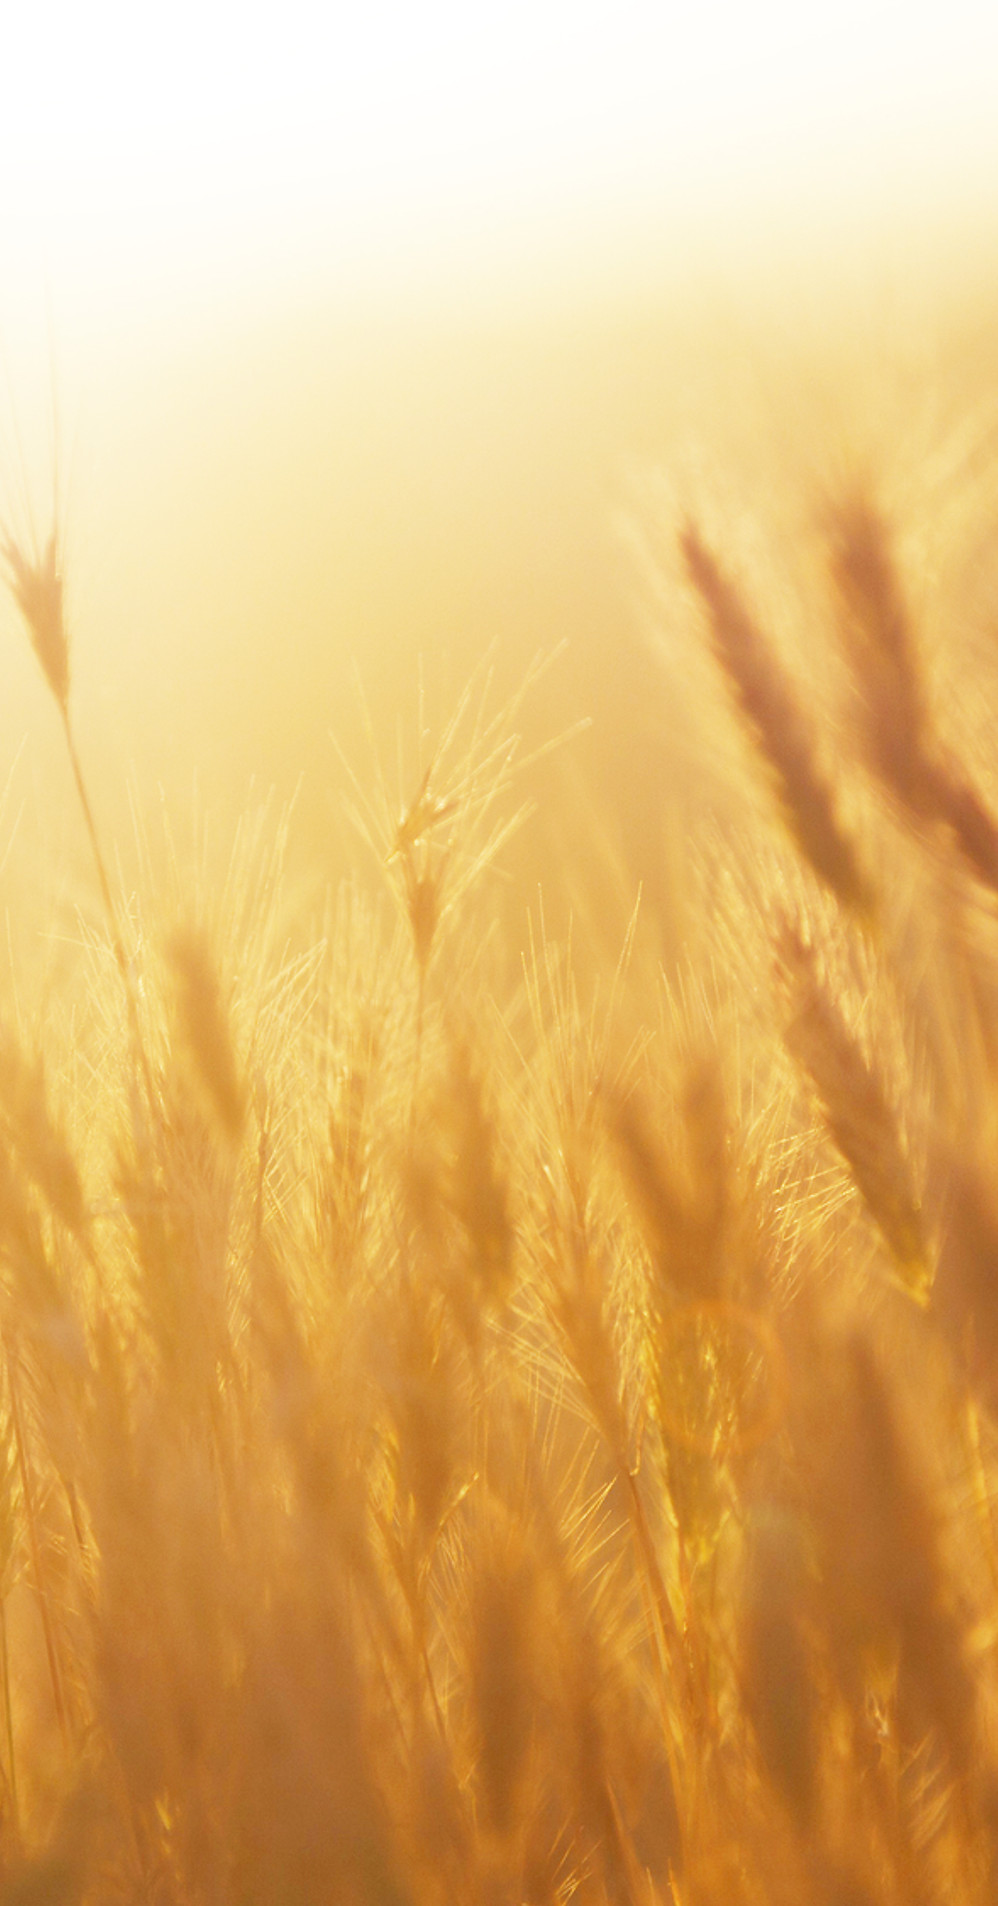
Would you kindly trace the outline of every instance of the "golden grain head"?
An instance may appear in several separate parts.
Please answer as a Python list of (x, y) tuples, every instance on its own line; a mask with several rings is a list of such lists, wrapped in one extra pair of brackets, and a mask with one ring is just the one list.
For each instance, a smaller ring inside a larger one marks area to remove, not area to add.
[(0, 531), (0, 559), (6, 572), (7, 584), (22, 615), (35, 653), (49, 687), (64, 715), (68, 707), (69, 687), (69, 646), (64, 611), (64, 594), (57, 533), (53, 528), (42, 556), (28, 554), (6, 531)]
[(740, 596), (693, 525), (687, 525), (679, 541), (687, 574), (706, 612), (714, 648), (773, 780), (785, 822), (813, 870), (845, 906), (864, 916), (876, 909), (876, 890), (856, 840), (842, 819), (841, 802), (827, 764), (821, 759), (816, 731), (793, 684)]
[(204, 940), (195, 933), (175, 933), (169, 947), (169, 959), (177, 984), (177, 1012), (179, 1027), (201, 1085), (224, 1133), (234, 1142), (241, 1136), (246, 1114), (246, 1092), (239, 1073), (228, 1015), (224, 1007), (217, 977)]

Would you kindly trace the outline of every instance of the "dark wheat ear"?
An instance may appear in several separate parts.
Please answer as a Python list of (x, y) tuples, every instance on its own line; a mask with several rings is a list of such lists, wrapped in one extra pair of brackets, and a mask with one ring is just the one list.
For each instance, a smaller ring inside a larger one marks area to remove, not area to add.
[(693, 522), (687, 522), (680, 534), (680, 549), (688, 578), (706, 614), (714, 653), (773, 778), (784, 820), (815, 873), (843, 904), (861, 915), (875, 912), (875, 893), (856, 844), (840, 817), (838, 794), (818, 756), (816, 738), (794, 688), (732, 583), (722, 570)]
[[(860, 491), (850, 494), (827, 512), (826, 529), (831, 574), (841, 608), (840, 629), (848, 652), (871, 697), (873, 715), (900, 725), (909, 744), (920, 744), (925, 726), (925, 699), (917, 642), (898, 572), (888, 522), (871, 498)], [(887, 705), (879, 706), (879, 698), (884, 697)]]
[(63, 584), (57, 533), (53, 526), (43, 555), (28, 555), (6, 529), (0, 529), (0, 559), (5, 567), (7, 584), (24, 620), (32, 646), (49, 687), (65, 718), (68, 710), (69, 684), (69, 650), (64, 611)]
[(875, 504), (860, 492), (829, 513), (827, 529), (831, 573), (838, 604), (840, 634), (864, 702), (867, 754), (875, 773), (917, 820), (940, 823), (948, 830), (968, 865), (985, 885), (998, 893), (998, 822), (968, 772), (941, 740), (928, 703), (915, 631), (896, 562), (890, 526)]
[(832, 990), (822, 982), (812, 950), (788, 924), (776, 946), (777, 969), (786, 989), (788, 1011), (782, 1033), (787, 1050), (816, 1093), (825, 1127), (856, 1189), (894, 1259), (902, 1287), (916, 1302), (926, 1303), (931, 1282), (930, 1247), (926, 1220), (884, 1071), (864, 1053), (861, 1042), (848, 1023)]

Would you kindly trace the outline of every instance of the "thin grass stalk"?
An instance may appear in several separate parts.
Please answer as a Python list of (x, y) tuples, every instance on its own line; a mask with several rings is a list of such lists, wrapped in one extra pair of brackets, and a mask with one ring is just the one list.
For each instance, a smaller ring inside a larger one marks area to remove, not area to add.
[(120, 929), (104, 856), (76, 745), (67, 702), (60, 702), (60, 710), (67, 749), (76, 788), (95, 864), (113, 955), (124, 987), (130, 1032), (136, 1057), (141, 1071), (149, 1109), (156, 1103), (151, 1069), (141, 1032), (136, 993)]
[(996, 1536), (992, 1496), (985, 1467), (981, 1441), (980, 1409), (974, 1391), (968, 1390), (964, 1405), (963, 1424), (970, 1460), (970, 1476), (974, 1504), (992, 1587), (998, 1603), (998, 1543)]
[(34, 1497), (25, 1443), (19, 1381), (14, 1357), (8, 1348), (7, 1365), (12, 1422), (18, 1466), (23, 1494), (37, 1600), (42, 1625), (54, 1703), (64, 1747), (68, 1753), (70, 1743), (68, 1719), (62, 1685), (62, 1679), (43, 1566)]
[[(676, 1743), (673, 1736), (673, 1715), (666, 1669), (674, 1676), (687, 1717), (693, 1713), (691, 1665), (686, 1656), (682, 1637), (662, 1575), (636, 1476), (625, 1463), (620, 1473), (623, 1477), (637, 1556), (639, 1581), (646, 1612), (656, 1644), (653, 1655), (657, 1668), (655, 1678), (657, 1699), (660, 1707), (663, 1738), (674, 1792), (677, 1798), (689, 1789), (679, 1764)], [(679, 1807), (677, 1813), (685, 1866), (688, 1857), (687, 1830), (683, 1808)]]
[(8, 1780), (12, 1821), (15, 1841), (19, 1843), (21, 1835), (20, 1811), (11, 1694), (9, 1646), (5, 1596), (0, 1596), (0, 1676), (3, 1686), (4, 1725), (7, 1754)]

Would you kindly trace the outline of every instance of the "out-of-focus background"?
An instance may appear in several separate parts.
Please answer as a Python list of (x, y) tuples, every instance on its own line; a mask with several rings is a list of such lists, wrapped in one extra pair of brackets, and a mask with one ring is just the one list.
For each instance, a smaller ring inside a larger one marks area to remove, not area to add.
[[(369, 756), (356, 680), (394, 776), (396, 730), (407, 736), (400, 779), (415, 776), (417, 687), (422, 667), (429, 730), (444, 718), (470, 672), (491, 655), (498, 706), (537, 651), (567, 644), (523, 712), (530, 745), (590, 718), (534, 785), (545, 811), (514, 869), (551, 887), (582, 844), (667, 901), (661, 818), (697, 762), (648, 633), (658, 612), (633, 536), (654, 514), (648, 472), (667, 471), (681, 502), (725, 486), (789, 537), (805, 536), (816, 496), (837, 466), (927, 472), (921, 509), (955, 473), (951, 448), (972, 416), (981, 446), (998, 350), (998, 16), (968, 0), (941, 9), (887, 3), (571, 6), (546, 0), (489, 11), (432, 0), (426, 6), (311, 9), (24, 7), (5, 25), (0, 94), (0, 513), (15, 535), (47, 534), (56, 472), (65, 527), (77, 731), (102, 818), (130, 879), (144, 828), (152, 855), (165, 826), (189, 839), (197, 811), (225, 845), (249, 799), (295, 800), (290, 849), (297, 868), (339, 870), (355, 851), (340, 807), (345, 778), (332, 736), (364, 775)], [(0, 606), (0, 852), (6, 880), (62, 881), (67, 918), (90, 881), (53, 712), (11, 606)]]

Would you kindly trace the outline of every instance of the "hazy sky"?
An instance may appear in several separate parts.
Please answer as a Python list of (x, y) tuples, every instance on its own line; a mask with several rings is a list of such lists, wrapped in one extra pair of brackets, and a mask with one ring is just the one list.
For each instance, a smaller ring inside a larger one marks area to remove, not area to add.
[[(754, 450), (775, 392), (788, 436), (814, 440), (842, 411), (787, 369), (809, 324), (758, 234), (784, 227), (794, 271), (811, 245), (820, 268), (813, 327), (821, 339), (848, 282), (830, 233), (866, 226), (858, 324), (876, 403), (854, 377), (850, 415), (908, 419), (920, 349), (933, 358), (908, 296), (867, 308), (863, 274), (909, 232), (932, 236), (913, 281), (931, 292), (952, 282), (937, 237), (951, 223), (949, 259), (972, 262), (998, 228), (998, 4), (785, 0), (733, 5), (439, 0), (271, 7), (27, 0), (6, 9), (0, 45), (0, 519), (45, 533), (55, 477), (65, 523), (76, 715), (102, 812), (128, 830), (127, 775), (240, 803), (247, 775), (287, 791), (306, 772), (302, 804), (325, 841), (332, 774), (329, 736), (355, 721), (354, 660), (375, 703), (408, 707), (418, 651), (458, 685), (484, 645), (519, 654), (569, 638), (575, 687), (559, 689), (567, 708), (600, 714), (606, 760), (639, 701), (615, 659), (632, 634), (629, 586), (608, 533), (634, 461), (668, 458), (674, 441), (704, 430), (720, 456), (731, 432)], [(0, 599), (0, 785), (11, 760), (48, 860), (55, 826), (83, 853), (46, 691), (11, 606)], [(724, 314), (744, 316), (745, 277), (705, 326), (715, 288), (709, 255), (699, 302), (698, 250), (732, 247), (776, 312), (761, 366)], [(883, 395), (903, 357), (903, 404)]]
[(570, 256), (601, 238), (691, 216), (738, 222), (761, 209), (780, 212), (897, 196), (928, 205), (998, 183), (998, 7), (976, 0), (926, 5), (914, 0), (756, 0), (591, 4), (583, 0), (506, 0), (500, 8), (453, 0), (269, 6), (34, 3), (6, 10), (0, 83), (0, 316), (44, 277), (52, 295), (111, 315), (156, 294), (161, 283), (213, 286), (266, 274), (378, 273), (407, 261), (460, 259), (487, 270), (490, 255)]

